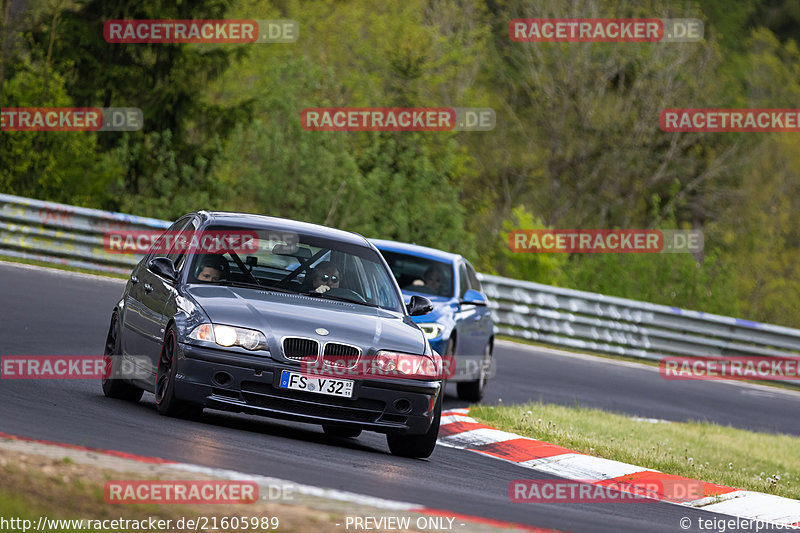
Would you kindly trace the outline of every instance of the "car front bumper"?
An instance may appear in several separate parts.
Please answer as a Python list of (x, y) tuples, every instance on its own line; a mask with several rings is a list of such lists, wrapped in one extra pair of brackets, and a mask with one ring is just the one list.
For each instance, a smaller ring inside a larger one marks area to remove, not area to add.
[(428, 431), (433, 419), (435, 402), (442, 389), (441, 381), (399, 380), (355, 380), (352, 398), (347, 398), (279, 388), (281, 370), (301, 371), (299, 364), (283, 363), (267, 357), (253, 356), (178, 343), (175, 391), (176, 398), (209, 408), (311, 423), (354, 427), (384, 433), (422, 434)]

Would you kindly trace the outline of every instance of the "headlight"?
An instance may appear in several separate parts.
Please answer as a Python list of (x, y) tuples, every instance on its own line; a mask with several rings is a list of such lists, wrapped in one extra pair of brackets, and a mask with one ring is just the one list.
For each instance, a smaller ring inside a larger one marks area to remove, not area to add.
[(376, 355), (375, 366), (379, 373), (395, 374), (399, 377), (408, 376), (422, 378), (441, 378), (441, 369), (436, 357), (427, 356), (381, 350)]
[(418, 323), (417, 325), (421, 328), (424, 334), (427, 339), (434, 339), (440, 336), (444, 330), (443, 326), (437, 323)]
[(231, 326), (205, 323), (198, 326), (188, 335), (190, 339), (209, 342), (213, 342), (223, 347), (239, 346), (247, 350), (253, 351), (267, 348), (267, 343), (265, 335), (259, 331)]

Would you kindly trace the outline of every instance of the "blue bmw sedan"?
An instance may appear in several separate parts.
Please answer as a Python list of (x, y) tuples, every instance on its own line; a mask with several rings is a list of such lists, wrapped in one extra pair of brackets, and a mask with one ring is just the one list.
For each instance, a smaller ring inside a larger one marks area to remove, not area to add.
[(425, 333), (433, 349), (444, 356), (455, 356), (453, 360), (470, 363), (463, 365), (459, 364), (459, 374), (449, 380), (456, 382), (459, 399), (478, 403), (483, 397), (490, 368), (494, 340), (493, 323), (482, 288), (472, 265), (462, 256), (427, 247), (391, 241), (371, 239), (388, 263), (407, 301), (413, 296), (423, 295), (435, 305), (433, 311), (427, 314), (411, 317)]

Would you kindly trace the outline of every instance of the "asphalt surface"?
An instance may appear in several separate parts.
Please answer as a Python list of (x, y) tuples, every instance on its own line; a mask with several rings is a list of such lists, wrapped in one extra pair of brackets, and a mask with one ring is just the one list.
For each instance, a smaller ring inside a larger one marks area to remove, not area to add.
[[(686, 531), (678, 525), (683, 516), (692, 518), (692, 530), (701, 530), (697, 521), (721, 516), (660, 502), (601, 504), (517, 504), (508, 499), (508, 485), (513, 479), (550, 478), (518, 466), (461, 450), (439, 446), (429, 460), (402, 459), (390, 455), (383, 436), (367, 432), (356, 440), (328, 439), (317, 426), (208, 411), (200, 421), (177, 420), (158, 416), (150, 393), (137, 405), (104, 398), (98, 382), (79, 380), (1, 380), (0, 385), (0, 432), (97, 448), (109, 449), (279, 478), (494, 519), (570, 531), (601, 532), (634, 531)], [(501, 343), (496, 347), (497, 374), (487, 388), (487, 401), (508, 403), (534, 400), (599, 407), (638, 416), (677, 420), (702, 419), (748, 428), (799, 434), (800, 395), (717, 383), (663, 382), (654, 370), (591, 358), (568, 357), (537, 348)], [(110, 311), (124, 283), (0, 263), (0, 355), (94, 355), (101, 354)], [(445, 399), (445, 409), (463, 406), (451, 395)]]

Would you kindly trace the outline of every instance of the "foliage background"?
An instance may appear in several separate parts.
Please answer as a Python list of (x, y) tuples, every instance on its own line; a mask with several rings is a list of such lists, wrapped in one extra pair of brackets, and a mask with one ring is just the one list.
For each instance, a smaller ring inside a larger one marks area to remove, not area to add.
[[(667, 107), (796, 107), (800, 97), (800, 52), (797, 45), (800, 14), (793, 0), (649, 0), (632, 5), (624, 0), (347, 0), (200, 0), (192, 2), (73, 0), (0, 0), (0, 106), (55, 106), (140, 107), (145, 115), (145, 128), (133, 133), (51, 133), (3, 132), (0, 136), (0, 192), (170, 219), (195, 209), (243, 210), (327, 224), (375, 237), (408, 241), (462, 253), (484, 272), (800, 327), (800, 233), (793, 217), (800, 207), (800, 138), (795, 134), (693, 134), (660, 132), (658, 112)], [(706, 249), (702, 255), (512, 254), (506, 244), (512, 228), (556, 228), (671, 228), (704, 230)], [(302, 30), (298, 43), (264, 45), (127, 45), (106, 43), (101, 35), (104, 20), (125, 18), (166, 19), (208, 18), (297, 19)], [(493, 107), (498, 123), (493, 132), (323, 133), (302, 130), (300, 110), (320, 106), (426, 106)], [(705, 24), (705, 39), (699, 43), (514, 43), (508, 37), (508, 21), (528, 17), (632, 17), (701, 18)]]

